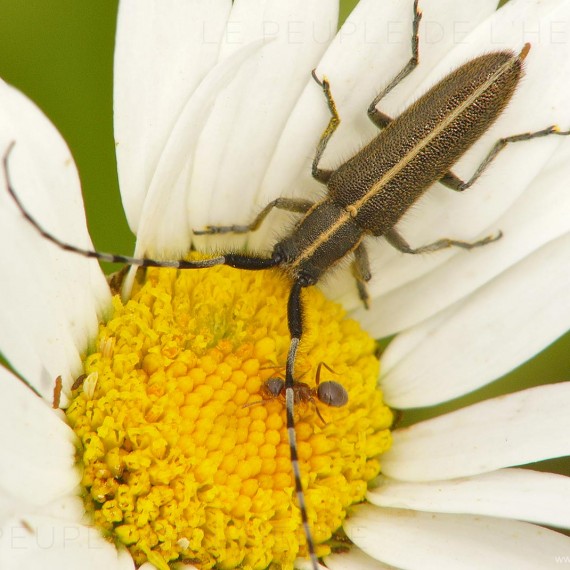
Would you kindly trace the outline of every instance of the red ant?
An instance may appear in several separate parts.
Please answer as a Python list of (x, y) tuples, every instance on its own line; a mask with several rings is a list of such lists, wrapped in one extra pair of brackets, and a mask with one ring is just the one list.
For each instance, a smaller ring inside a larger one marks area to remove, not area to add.
[[(317, 401), (330, 407), (343, 407), (348, 401), (348, 394), (344, 387), (338, 382), (330, 381), (320, 382), (320, 373), (323, 366), (332, 373), (336, 373), (326, 364), (322, 362), (317, 366), (316, 377), (316, 385), (312, 388), (306, 383), (299, 381), (294, 381), (293, 387), (294, 397), (294, 403), (309, 402), (314, 404), (318, 416), (325, 425), (327, 423), (321, 414), (317, 405)], [(284, 403), (286, 394), (285, 383), (284, 379), (278, 376), (273, 376), (263, 383), (261, 390), (261, 400), (245, 404), (243, 407), (248, 407), (263, 403), (270, 400), (279, 399)]]

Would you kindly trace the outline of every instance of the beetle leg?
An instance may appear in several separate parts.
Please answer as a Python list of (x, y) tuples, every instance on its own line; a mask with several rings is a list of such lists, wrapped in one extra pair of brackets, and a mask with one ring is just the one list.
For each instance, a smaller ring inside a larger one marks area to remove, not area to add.
[(313, 78), (322, 88), (326, 98), (331, 117), (327, 126), (323, 132), (318, 143), (312, 165), (312, 176), (321, 183), (326, 184), (334, 170), (320, 169), (318, 165), (328, 143), (334, 132), (340, 123), (340, 117), (337, 110), (336, 105), (331, 93), (330, 84), (326, 78), (319, 80), (314, 69), (312, 73)]
[(392, 120), (389, 116), (376, 109), (376, 105), (395, 87), (416, 68), (419, 62), (419, 24), (423, 15), (418, 8), (418, 0), (414, 0), (414, 15), (412, 27), (412, 36), (411, 41), (412, 55), (408, 62), (402, 69), (390, 82), (375, 98), (369, 106), (367, 113), (372, 122), (380, 128), (386, 127)]
[(561, 132), (557, 126), (550, 126), (549, 128), (534, 132), (528, 132), (499, 139), (494, 145), (489, 153), (477, 168), (474, 174), (466, 181), (462, 180), (451, 171), (447, 172), (439, 181), (452, 190), (461, 192), (467, 189), (473, 185), (502, 150), (510, 143), (526, 141), (541, 137), (552, 135), (556, 135), (565, 136), (570, 135), (570, 130)]
[(299, 460), (294, 418), (295, 390), (294, 370), (297, 352), (303, 332), (303, 316), (301, 294), (303, 288), (313, 284), (304, 278), (300, 278), (293, 282), (288, 300), (287, 313), (288, 326), (291, 339), (287, 356), (285, 386), (286, 418), (286, 424), (289, 442), (291, 464), (293, 469), (296, 495), (307, 545), (307, 549), (314, 569), (319, 567), (315, 546), (310, 526), (303, 487)]
[(257, 215), (253, 222), (247, 225), (215, 226), (208, 225), (204, 230), (194, 230), (195, 235), (219, 234), (226, 233), (246, 233), (257, 230), (262, 223), (273, 208), (280, 209), (296, 213), (304, 214), (313, 206), (313, 202), (308, 200), (292, 198), (286, 198), (280, 197), (267, 204), (263, 210)]
[(354, 251), (354, 259), (352, 267), (358, 290), (359, 296), (363, 303), (365, 308), (369, 309), (369, 295), (367, 289), (366, 284), (372, 277), (370, 269), (369, 257), (366, 249), (363, 243), (361, 242)]
[(413, 254), (419, 254), (437, 251), (443, 249), (450, 247), (457, 247), (468, 250), (483, 246), (498, 240), (502, 237), (502, 232), (499, 231), (497, 235), (489, 236), (474, 242), (469, 242), (445, 238), (438, 240), (435, 242), (416, 248), (412, 248), (402, 236), (393, 228), (383, 234), (388, 243), (402, 253)]
[[(391, 117), (376, 109), (378, 102), (416, 68), (419, 61), (419, 38), (418, 34), (419, 26), (422, 15), (418, 8), (418, 0), (414, 0), (414, 16), (412, 28), (412, 56), (404, 67), (381, 92), (377, 95), (368, 108), (368, 117), (380, 128), (384, 128), (392, 121)], [(312, 176), (321, 183), (326, 184), (334, 170), (319, 169), (318, 164), (332, 135), (340, 123), (340, 118), (330, 88), (330, 84), (326, 78), (319, 80), (314, 69), (312, 75), (314, 79), (323, 89), (331, 115), (329, 123), (320, 138), (312, 165)]]
[(368, 110), (368, 115), (370, 119), (379, 129), (383, 129), (389, 125), (393, 120), (393, 118), (382, 112), (377, 109), (371, 106)]

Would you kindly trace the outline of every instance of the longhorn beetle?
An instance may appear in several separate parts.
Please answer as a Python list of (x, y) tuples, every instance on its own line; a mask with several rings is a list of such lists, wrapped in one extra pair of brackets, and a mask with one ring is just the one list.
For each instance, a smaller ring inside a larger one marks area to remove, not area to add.
[(421, 14), (414, 0), (410, 59), (404, 67), (373, 100), (368, 109), (368, 116), (381, 130), (377, 137), (334, 171), (318, 168), (321, 157), (340, 120), (327, 78), (319, 80), (313, 71), (313, 76), (324, 92), (332, 116), (318, 143), (312, 166), (312, 177), (327, 186), (327, 196), (318, 202), (281, 197), (270, 202), (248, 226), (209, 227), (200, 233), (248, 232), (257, 229), (271, 210), (277, 208), (304, 215), (291, 232), (275, 244), (269, 257), (230, 253), (199, 261), (136, 258), (83, 249), (64, 242), (45, 230), (25, 209), (16, 194), (9, 177), (8, 160), (13, 142), (3, 157), (8, 190), (23, 215), (41, 235), (63, 249), (100, 260), (143, 267), (206, 268), (221, 264), (250, 271), (278, 267), (292, 280), (286, 313), (291, 339), (286, 363), (285, 388), (287, 426), (297, 499), (312, 566), (317, 570), (318, 564), (306, 509), (299, 465), (293, 415), (295, 398), (294, 365), (303, 330), (301, 290), (316, 284), (328, 269), (349, 254), (354, 254), (353, 266), (360, 298), (367, 304), (366, 283), (371, 277), (368, 259), (363, 239), (368, 236), (382, 237), (402, 253), (415, 254), (435, 251), (452, 246), (470, 249), (488, 244), (501, 237), (501, 233), (471, 243), (447, 238), (413, 249), (394, 227), (400, 218), (432, 184), (438, 181), (455, 191), (462, 191), (472, 186), (503, 148), (510, 143), (551, 135), (569, 135), (570, 131), (561, 132), (556, 126), (499, 139), (468, 181), (461, 180), (450, 169), (500, 115), (512, 96), (522, 75), (523, 62), (531, 47), (526, 43), (518, 55), (508, 50), (489, 53), (469, 61), (445, 77), (394, 120), (376, 108), (377, 104), (417, 66), (419, 61), (418, 32)]

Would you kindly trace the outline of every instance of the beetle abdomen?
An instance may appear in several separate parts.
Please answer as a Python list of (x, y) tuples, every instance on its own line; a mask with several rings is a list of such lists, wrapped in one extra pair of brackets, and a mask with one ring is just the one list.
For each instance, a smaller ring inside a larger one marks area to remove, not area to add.
[(515, 90), (522, 73), (522, 61), (528, 51), (525, 47), (519, 56), (507, 51), (483, 55), (463, 65), (433, 87), (396, 119), (363, 149), (333, 173), (328, 184), (329, 193), (335, 203), (351, 209), (359, 226), (376, 235), (380, 235), (395, 224), (399, 219), (432, 183), (443, 176), (453, 165), (493, 123), (507, 104)]

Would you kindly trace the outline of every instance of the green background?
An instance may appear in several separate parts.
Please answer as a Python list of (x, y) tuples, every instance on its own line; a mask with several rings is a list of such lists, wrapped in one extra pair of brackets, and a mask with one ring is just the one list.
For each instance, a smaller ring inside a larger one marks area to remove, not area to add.
[[(98, 250), (132, 253), (134, 242), (123, 215), (117, 180), (112, 125), (112, 66), (117, 0), (0, 0), (0, 76), (32, 98), (58, 128), (70, 146), (81, 176), (90, 231)], [(570, 335), (565, 336), (540, 355), (504, 378), (470, 396), (436, 408), (407, 413), (404, 419), (407, 423), (501, 393), (510, 392), (541, 383), (570, 380), (569, 354), (570, 350)], [(547, 461), (536, 467), (570, 473), (570, 459)], [(356, 0), (342, 1), (342, 18), (346, 17)]]

